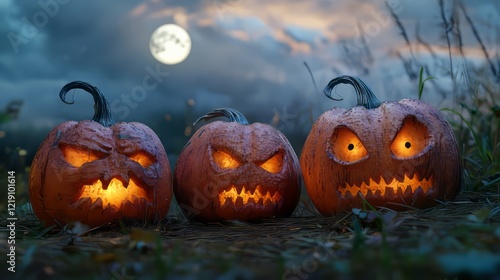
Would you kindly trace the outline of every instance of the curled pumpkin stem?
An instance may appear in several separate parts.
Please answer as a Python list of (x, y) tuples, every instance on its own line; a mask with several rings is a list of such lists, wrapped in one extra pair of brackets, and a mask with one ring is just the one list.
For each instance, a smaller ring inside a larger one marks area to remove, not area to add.
[(230, 108), (218, 108), (211, 112), (210, 112), (199, 118), (193, 123), (194, 127), (199, 121), (204, 120), (202, 121), (207, 121), (214, 118), (221, 117), (226, 117), (228, 118), (230, 122), (236, 122), (244, 125), (248, 125), (249, 124), (246, 118), (238, 111), (234, 109)]
[(85, 82), (81, 81), (74, 81), (65, 85), (61, 90), (59, 94), (62, 101), (67, 104), (74, 104), (74, 101), (69, 102), (66, 100), (66, 96), (69, 91), (73, 89), (81, 89), (89, 93), (93, 96), (94, 100), (94, 115), (92, 120), (97, 122), (104, 126), (110, 126), (116, 123), (112, 116), (109, 104), (104, 96), (97, 87), (91, 85)]
[(379, 107), (381, 103), (374, 94), (364, 82), (360, 79), (352, 76), (345, 75), (332, 79), (324, 89), (323, 91), (325, 95), (332, 100), (339, 101), (331, 96), (334, 87), (340, 84), (349, 84), (353, 86), (355, 90), (357, 97), (357, 106), (363, 106), (367, 109), (371, 109)]

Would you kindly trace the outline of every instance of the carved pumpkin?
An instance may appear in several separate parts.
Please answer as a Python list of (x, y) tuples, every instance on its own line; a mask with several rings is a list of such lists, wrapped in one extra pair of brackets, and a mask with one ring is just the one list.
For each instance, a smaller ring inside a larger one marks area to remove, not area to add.
[(323, 91), (329, 98), (334, 87), (341, 83), (354, 85), (358, 98), (358, 106), (351, 109), (335, 108), (322, 114), (312, 127), (302, 151), (300, 161), (306, 189), (317, 210), (324, 215), (331, 215), (353, 207), (362, 207), (363, 199), (375, 206), (382, 206), (394, 209), (403, 209), (406, 205), (420, 208), (430, 206), (441, 200), (453, 198), (460, 189), (461, 175), (461, 168), (457, 144), (450, 126), (438, 110), (418, 100), (404, 99), (397, 102), (379, 102), (368, 87), (357, 77), (343, 76), (332, 80)]
[(187, 217), (205, 221), (230, 220), (244, 220), (249, 221), (273, 217), (281, 217), (290, 215), (297, 204), (300, 196), (300, 168), (297, 156), (285, 136), (279, 131), (267, 124), (257, 123), (249, 124), (242, 114), (233, 109), (223, 108), (211, 112), (196, 121), (206, 120), (221, 116), (227, 116), (231, 122), (215, 121), (205, 125), (198, 129), (183, 149), (178, 158), (174, 173), (174, 192), (179, 205)]
[(65, 98), (69, 90), (82, 89), (92, 94), (95, 102), (95, 113), (92, 120), (64, 122), (53, 129), (40, 146), (32, 162), (29, 185), (31, 201), (35, 214), (48, 225), (57, 224), (64, 225), (70, 222), (78, 221), (91, 226), (96, 226), (122, 219), (137, 219), (155, 221), (164, 217), (168, 210), (172, 194), (172, 181), (170, 168), (166, 153), (156, 134), (146, 125), (139, 123), (115, 123), (111, 115), (107, 101), (97, 88), (83, 82), (72, 82), (62, 88), (59, 95), (63, 102), (68, 103)]

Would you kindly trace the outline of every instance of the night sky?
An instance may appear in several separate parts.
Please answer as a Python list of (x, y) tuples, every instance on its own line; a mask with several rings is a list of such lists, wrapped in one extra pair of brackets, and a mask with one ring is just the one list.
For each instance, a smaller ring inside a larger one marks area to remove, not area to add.
[[(66, 83), (81, 79), (100, 88), (110, 102), (116, 121), (140, 121), (156, 130), (169, 153), (179, 153), (181, 143), (187, 139), (185, 127), (204, 113), (219, 107), (232, 107), (240, 111), (252, 122), (258, 121), (272, 124), (289, 135), (305, 135), (310, 131), (311, 121), (333, 106), (353, 106), (355, 102), (353, 91), (348, 87), (339, 87), (338, 92), (345, 98), (345, 102), (333, 102), (315, 91), (303, 61), (309, 64), (321, 90), (331, 78), (346, 74), (358, 76), (367, 83), (381, 100), (396, 100), (404, 97), (417, 98), (417, 81), (410, 79), (400, 57), (410, 59), (412, 55), (438, 78), (436, 83), (443, 92), (450, 89), (448, 49), (444, 34), (438, 1), (375, 1), (269, 1), (263, 0), (151, 1), (84, 1), (58, 0), (25, 1), (1, 0), (0, 5), (0, 112), (13, 100), (23, 100), (18, 119), (0, 124), (0, 149), (15, 142), (32, 152), (51, 128), (64, 121), (89, 119), (94, 114), (91, 95), (79, 90), (74, 91), (74, 105), (66, 105), (59, 100), (58, 92)], [(149, 50), (150, 35), (158, 26), (173, 22), (187, 30), (192, 40), (191, 53), (185, 61), (175, 65), (164, 65), (155, 60)], [(470, 18), (474, 21), (491, 56), (498, 55), (500, 12), (500, 1), (462, 1)], [(465, 55), (470, 67), (481, 67), (485, 59), (480, 47), (462, 16), (462, 32)], [(157, 73), (157, 85), (140, 100), (134, 100), (132, 93), (152, 71)], [(443, 106), (450, 97), (435, 93), (434, 84), (429, 84), (423, 99), (435, 106)], [(397, 25), (389, 15), (389, 5), (406, 29), (412, 48), (408, 47)], [(454, 47), (452, 53), (455, 70), (460, 73), (463, 61)], [(36, 132), (31, 140), (10, 138), (24, 135), (21, 131)], [(445, 12), (450, 15), (450, 1), (446, 1)], [(299, 142), (305, 138), (301, 138), (294, 145), (300, 154)], [(417, 36), (426, 44), (417, 44)], [(427, 50), (430, 45), (433, 55)]]

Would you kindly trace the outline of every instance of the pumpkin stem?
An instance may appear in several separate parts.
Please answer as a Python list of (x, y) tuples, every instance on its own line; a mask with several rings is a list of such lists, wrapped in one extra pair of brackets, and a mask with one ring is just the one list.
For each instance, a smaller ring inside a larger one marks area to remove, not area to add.
[(331, 97), (332, 92), (334, 87), (339, 84), (349, 84), (353, 86), (356, 92), (357, 96), (357, 106), (363, 106), (367, 109), (371, 109), (379, 107), (381, 103), (374, 94), (362, 80), (356, 77), (345, 75), (332, 79), (324, 89), (323, 91), (326, 96), (331, 99), (338, 100)]
[(110, 126), (116, 123), (111, 114), (110, 107), (106, 99), (97, 87), (91, 85), (85, 82), (81, 81), (74, 81), (65, 85), (60, 91), (59, 95), (62, 101), (67, 104), (74, 104), (74, 101), (69, 102), (66, 100), (66, 96), (69, 91), (73, 89), (81, 89), (89, 93), (93, 96), (94, 100), (94, 115), (92, 120), (97, 122), (104, 126)]
[(194, 127), (198, 122), (202, 120), (206, 121), (217, 117), (226, 117), (228, 118), (230, 122), (236, 122), (244, 125), (248, 125), (249, 124), (246, 118), (238, 111), (234, 109), (230, 108), (218, 108), (211, 112), (210, 112), (199, 118), (193, 123)]

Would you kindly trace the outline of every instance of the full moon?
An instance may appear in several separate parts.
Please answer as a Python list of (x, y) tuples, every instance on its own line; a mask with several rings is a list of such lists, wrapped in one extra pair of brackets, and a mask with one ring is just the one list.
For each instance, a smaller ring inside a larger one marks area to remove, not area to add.
[(159, 27), (152, 33), (149, 45), (151, 53), (155, 59), (162, 63), (170, 65), (179, 63), (186, 59), (190, 52), (191, 48), (191, 40), (189, 35), (186, 30), (179, 26), (174, 24), (167, 24)]

